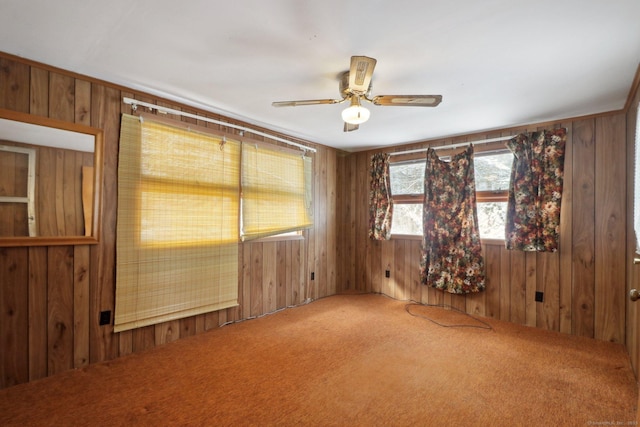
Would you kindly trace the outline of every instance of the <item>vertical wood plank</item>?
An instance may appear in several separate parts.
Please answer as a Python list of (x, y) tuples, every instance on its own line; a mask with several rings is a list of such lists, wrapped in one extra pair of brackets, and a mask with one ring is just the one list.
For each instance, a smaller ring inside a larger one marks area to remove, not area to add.
[(368, 173), (369, 159), (366, 153), (358, 153), (356, 156), (356, 205), (355, 218), (356, 244), (355, 264), (356, 272), (356, 289), (362, 291), (371, 291), (370, 282), (368, 282), (367, 261), (367, 250), (369, 245), (367, 232), (368, 228), (368, 198), (369, 178)]
[(356, 237), (357, 233), (356, 226), (356, 215), (357, 207), (356, 196), (357, 192), (356, 181), (356, 172), (357, 160), (356, 156), (348, 156), (349, 161), (346, 166), (347, 184), (348, 189), (346, 205), (346, 223), (347, 231), (345, 235), (345, 239), (340, 241), (346, 244), (346, 251), (345, 258), (347, 259), (346, 263), (348, 282), (348, 289), (357, 289), (357, 276), (356, 271), (357, 249)]
[[(347, 191), (346, 164), (346, 155), (336, 155), (336, 172), (335, 181), (342, 184), (336, 187), (336, 218), (335, 227), (337, 236), (341, 236), (344, 240), (347, 235), (347, 227), (348, 219), (346, 206), (347, 206)], [(336, 289), (338, 293), (348, 289), (347, 262), (346, 258), (347, 254), (347, 245), (343, 242), (336, 242), (336, 249), (335, 253), (336, 263)]]
[[(74, 90), (75, 97), (74, 104), (74, 121), (77, 123), (89, 126), (91, 125), (91, 82), (80, 80), (74, 80), (75, 87)], [(125, 95), (130, 97), (133, 95), (129, 93)], [(125, 96), (124, 92), (122, 96)]]
[(74, 327), (73, 311), (74, 289), (73, 246), (54, 246), (48, 248), (48, 317), (47, 321), (48, 327), (48, 375), (60, 373), (73, 368), (74, 364)]
[(154, 325), (155, 339), (155, 346), (162, 345), (175, 341), (180, 338), (180, 325), (178, 320), (174, 320)]
[(35, 67), (31, 67), (30, 80), (30, 105), (29, 109), (30, 114), (46, 117), (49, 115), (49, 71)]
[(294, 263), (293, 258), (294, 254), (293, 247), (293, 243), (296, 241), (291, 240), (284, 242), (284, 250), (285, 254), (284, 258), (285, 262), (285, 275), (284, 294), (285, 292), (284, 301), (284, 305), (288, 307), (294, 305), (294, 284), (297, 280), (294, 275)]
[(537, 305), (536, 319), (537, 327), (543, 329), (559, 331), (559, 258), (557, 253), (550, 253), (536, 253), (537, 275), (537, 283), (536, 287), (537, 291), (543, 292), (543, 302)]
[(486, 282), (486, 287), (485, 291), (486, 295), (486, 302), (485, 315), (494, 318), (500, 318), (500, 281), (501, 277), (500, 270), (501, 265), (500, 264), (500, 248), (494, 245), (486, 245), (485, 254)]
[(368, 246), (366, 259), (369, 260), (371, 270), (367, 272), (368, 279), (364, 288), (358, 290), (365, 292), (384, 293), (383, 281), (385, 280), (384, 274), (385, 268), (383, 261), (382, 248), (383, 242), (379, 241), (370, 241)]
[(328, 214), (325, 208), (327, 204), (327, 149), (323, 147), (319, 147), (316, 153), (317, 167), (318, 172), (315, 190), (316, 201), (321, 208), (317, 210), (316, 223), (315, 255), (316, 259), (315, 284), (315, 298), (320, 298), (327, 295), (327, 273), (328, 269), (327, 262), (327, 222)]
[(394, 250), (393, 269), (391, 273), (393, 279), (391, 282), (394, 287), (395, 298), (401, 300), (407, 300), (407, 283), (408, 277), (405, 270), (406, 268), (405, 262), (407, 249), (406, 240), (402, 239), (392, 240)]
[(91, 104), (91, 125), (102, 129), (104, 133), (103, 174), (103, 199), (101, 216), (102, 224), (102, 233), (99, 243), (91, 247), (91, 281), (92, 285), (90, 293), (90, 355), (91, 363), (112, 359), (118, 356), (118, 338), (113, 332), (113, 325), (99, 325), (99, 316), (101, 311), (109, 310), (113, 312), (115, 305), (115, 235), (117, 200), (117, 174), (121, 96), (118, 90), (98, 85), (92, 83)]
[(572, 224), (571, 220), (573, 213), (573, 177), (574, 173), (573, 164), (573, 135), (571, 122), (563, 123), (561, 126), (567, 129), (567, 139), (565, 147), (564, 175), (563, 190), (561, 205), (560, 232), (559, 240), (560, 286), (559, 328), (560, 332), (568, 334), (572, 333), (572, 311), (573, 307), (572, 292)]
[(590, 337), (594, 337), (595, 273), (595, 130), (595, 121), (591, 119), (574, 122), (572, 140), (573, 145), (572, 160), (573, 164), (581, 166), (575, 170), (572, 179), (573, 183), (572, 188), (573, 204), (580, 207), (573, 210), (571, 222), (573, 263), (572, 286), (573, 303), (572, 312), (572, 330), (575, 335)]
[(252, 261), (251, 262), (251, 293), (250, 302), (251, 300), (250, 316), (253, 317), (258, 316), (264, 313), (263, 306), (263, 258), (262, 243), (249, 243)]
[(527, 300), (526, 287), (526, 271), (525, 254), (521, 251), (511, 251), (510, 256), (510, 270), (509, 279), (511, 300), (510, 298), (511, 321), (518, 324), (526, 324), (526, 304)]
[(337, 159), (335, 150), (326, 150), (326, 202), (325, 206), (326, 218), (326, 270), (326, 295), (332, 295), (336, 293), (337, 287), (337, 251), (338, 247), (337, 236), (337, 221), (338, 217), (337, 210)]
[(263, 267), (262, 278), (262, 289), (263, 301), (262, 313), (269, 313), (275, 311), (277, 308), (277, 277), (276, 273), (277, 255), (277, 247), (275, 242), (266, 242), (262, 244), (263, 248), (262, 254), (263, 258), (262, 267)]
[(596, 233), (595, 293), (595, 338), (624, 344), (625, 336), (625, 276), (626, 242), (625, 238), (626, 226), (625, 207), (626, 200), (625, 119), (623, 114), (596, 118), (596, 197), (597, 202), (595, 215)]
[(28, 309), (29, 305), (28, 292), (28, 275), (27, 262), (28, 252), (27, 248), (0, 248), (0, 270), (2, 277), (0, 284), (0, 388), (14, 385), (28, 381), (29, 377), (28, 320)]
[(276, 309), (281, 309), (287, 306), (287, 290), (286, 286), (287, 276), (286, 249), (286, 241), (275, 242), (276, 252), (275, 264), (276, 268), (275, 281), (275, 289)]
[(382, 241), (377, 243), (379, 243), (381, 247), (381, 264), (378, 266), (372, 266), (372, 268), (381, 268), (382, 284), (382, 293), (392, 298), (396, 298), (396, 287), (394, 283), (395, 277), (386, 278), (386, 272), (389, 271), (391, 276), (395, 271), (394, 262), (395, 264), (395, 252), (394, 241)]
[(409, 257), (410, 291), (410, 300), (418, 302), (422, 302), (422, 288), (420, 284), (420, 271), (419, 266), (421, 241), (417, 240), (409, 240)]
[(251, 272), (252, 263), (251, 244), (240, 243), (242, 257), (241, 261), (242, 275), (240, 276), (242, 297), (242, 308), (243, 318), (249, 317), (251, 312), (251, 289), (252, 291), (251, 282), (252, 279)]
[(535, 302), (535, 295), (537, 291), (537, 258), (535, 252), (525, 252), (525, 268), (526, 274), (525, 278), (526, 286), (526, 325), (529, 326), (535, 327), (537, 323), (537, 302)]
[(179, 338), (183, 338), (196, 335), (196, 316), (190, 316), (190, 317), (179, 319)]
[(135, 329), (132, 332), (133, 349), (132, 347), (133, 352), (138, 352), (146, 350), (155, 347), (155, 329), (153, 325)]
[(512, 307), (511, 282), (511, 255), (512, 251), (507, 250), (504, 246), (498, 246), (500, 259), (500, 268), (499, 303), (500, 307), (499, 311), (501, 320), (509, 321), (512, 315), (511, 311)]
[(74, 246), (73, 255), (74, 283), (73, 284), (73, 338), (74, 342), (73, 359), (74, 368), (83, 367), (89, 365), (89, 331), (90, 327), (89, 322), (90, 317), (89, 312), (89, 304), (90, 282), (89, 278), (90, 260), (90, 250), (89, 246), (84, 245)]
[(48, 255), (46, 247), (31, 247), (28, 249), (29, 291), (29, 322), (28, 326), (29, 348), (29, 381), (46, 377), (48, 372), (47, 302), (48, 298), (47, 292), (48, 274), (47, 267), (48, 263), (47, 258)]
[(49, 117), (69, 122), (74, 122), (75, 118), (75, 82), (72, 77), (52, 72), (49, 79)]
[[(305, 244), (306, 268), (307, 272), (305, 276), (305, 289), (304, 300), (315, 298), (318, 277), (316, 273), (317, 268), (316, 259), (316, 236), (319, 235), (319, 231), (318, 218), (321, 207), (316, 199), (319, 173), (319, 165), (318, 167), (319, 158), (317, 152), (313, 154), (314, 184), (314, 226), (304, 232), (305, 240)], [(311, 277), (312, 272), (314, 276), (313, 281)]]
[(20, 112), (29, 112), (29, 66), (25, 64), (14, 61), (15, 60), (0, 57), (0, 108), (3, 108)]

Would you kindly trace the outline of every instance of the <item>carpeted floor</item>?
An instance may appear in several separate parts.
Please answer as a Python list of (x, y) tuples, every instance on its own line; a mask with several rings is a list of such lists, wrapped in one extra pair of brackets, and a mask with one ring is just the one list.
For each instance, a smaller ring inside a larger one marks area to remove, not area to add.
[(145, 352), (0, 391), (0, 426), (54, 425), (59, 426), (218, 425), (241, 426), (295, 425), (342, 426), (514, 426), (629, 425), (636, 420), (637, 387), (628, 356), (621, 345), (544, 331), (484, 318), (475, 319), (454, 311), (415, 305), (378, 295), (336, 295), (268, 316), (231, 325)]

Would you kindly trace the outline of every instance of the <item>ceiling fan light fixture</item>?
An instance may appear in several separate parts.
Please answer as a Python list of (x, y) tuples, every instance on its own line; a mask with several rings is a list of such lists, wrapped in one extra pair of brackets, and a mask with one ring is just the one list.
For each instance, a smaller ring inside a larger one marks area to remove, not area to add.
[(349, 107), (342, 111), (342, 118), (345, 122), (350, 124), (357, 125), (365, 122), (369, 119), (370, 115), (370, 111), (367, 109), (361, 106), (359, 98), (360, 97), (354, 96), (351, 99), (351, 104)]

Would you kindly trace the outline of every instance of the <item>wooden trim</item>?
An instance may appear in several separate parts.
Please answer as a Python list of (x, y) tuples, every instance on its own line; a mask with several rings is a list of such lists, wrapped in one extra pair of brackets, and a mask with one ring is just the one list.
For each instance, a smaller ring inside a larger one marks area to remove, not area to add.
[(424, 202), (424, 194), (403, 194), (399, 195), (393, 195), (392, 198), (394, 203), (401, 204), (416, 204)]
[[(495, 135), (496, 130), (504, 134), (525, 132), (531, 129), (541, 129), (553, 127), (559, 127), (558, 123), (571, 122), (601, 118), (611, 117), (621, 113), (625, 113), (624, 109), (620, 109), (611, 111), (580, 116), (564, 118), (542, 122), (533, 123), (529, 123), (491, 130), (478, 131), (470, 134), (462, 134), (425, 140), (411, 143), (400, 143), (372, 150), (368, 153), (371, 155), (381, 152), (391, 153), (395, 151), (401, 151), (419, 149), (442, 144), (455, 144), (470, 141), (488, 139)], [(416, 153), (419, 155), (423, 153)]]
[(508, 190), (504, 190), (502, 191), (476, 191), (476, 200), (478, 203), (487, 202), (508, 202)]

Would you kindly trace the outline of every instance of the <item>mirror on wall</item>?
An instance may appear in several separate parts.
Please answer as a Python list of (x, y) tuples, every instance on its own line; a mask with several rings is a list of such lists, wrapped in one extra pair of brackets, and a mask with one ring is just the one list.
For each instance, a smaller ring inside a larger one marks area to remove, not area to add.
[(0, 246), (20, 246), (86, 244), (97, 243), (99, 239), (100, 209), (102, 189), (102, 153), (103, 135), (101, 130), (87, 126), (6, 110), (0, 108)]

